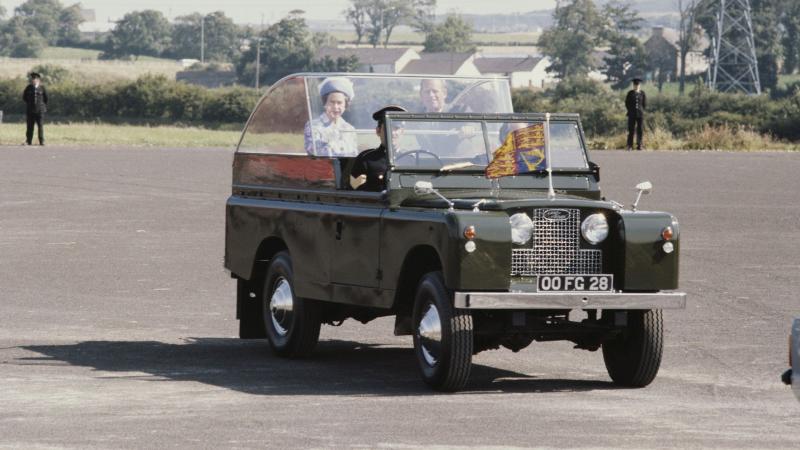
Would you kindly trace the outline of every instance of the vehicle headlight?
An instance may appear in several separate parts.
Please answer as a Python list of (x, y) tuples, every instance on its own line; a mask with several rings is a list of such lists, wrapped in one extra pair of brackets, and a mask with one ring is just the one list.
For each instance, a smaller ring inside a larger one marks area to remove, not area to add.
[(586, 241), (592, 244), (597, 244), (603, 241), (607, 238), (609, 230), (607, 220), (603, 214), (598, 213), (588, 216), (581, 225), (581, 233)]
[(524, 213), (518, 213), (510, 216), (509, 221), (511, 225), (511, 234), (513, 243), (519, 245), (523, 245), (531, 239), (533, 231), (533, 222), (529, 216)]

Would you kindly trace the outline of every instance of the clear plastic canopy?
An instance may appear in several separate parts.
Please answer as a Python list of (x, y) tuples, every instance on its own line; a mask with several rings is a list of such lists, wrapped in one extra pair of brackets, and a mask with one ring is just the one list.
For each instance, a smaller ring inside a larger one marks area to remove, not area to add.
[(473, 78), (438, 76), (412, 76), (392, 74), (346, 74), (298, 74), (287, 77), (274, 84), (262, 99), (252, 115), (240, 142), (239, 151), (254, 153), (287, 154), (306, 154), (326, 157), (351, 157), (366, 149), (375, 147), (380, 143), (375, 133), (376, 122), (372, 117), (373, 113), (389, 105), (400, 106), (411, 112), (482, 113), (513, 113), (509, 81), (504, 78)]

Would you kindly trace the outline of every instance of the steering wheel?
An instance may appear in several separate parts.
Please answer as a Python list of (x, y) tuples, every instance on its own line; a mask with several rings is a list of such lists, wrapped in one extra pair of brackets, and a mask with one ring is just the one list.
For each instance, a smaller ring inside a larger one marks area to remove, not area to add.
[(423, 154), (432, 156), (440, 166), (444, 165), (440, 158), (435, 153), (422, 149), (415, 149), (396, 154), (395, 161), (397, 161), (403, 158), (415, 156), (415, 163), (418, 167), (420, 164), (420, 155)]

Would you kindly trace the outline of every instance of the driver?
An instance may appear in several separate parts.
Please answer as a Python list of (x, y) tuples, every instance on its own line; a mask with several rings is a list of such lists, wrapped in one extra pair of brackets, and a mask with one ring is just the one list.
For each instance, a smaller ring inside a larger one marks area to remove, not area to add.
[(446, 101), (447, 95), (447, 88), (444, 80), (440, 79), (423, 79), (420, 83), (420, 100), (424, 112), (435, 112), (433, 113), (445, 112), (447, 108)]
[[(388, 167), (388, 159), (386, 149), (386, 139), (384, 130), (385, 126), (385, 114), (389, 111), (397, 111), (406, 112), (407, 110), (399, 106), (393, 105), (389, 105), (372, 114), (372, 118), (377, 121), (376, 129), (376, 133), (379, 137), (381, 142), (380, 146), (374, 149), (365, 150), (357, 156), (353, 164), (350, 174), (350, 185), (354, 190), (367, 191), (382, 191), (385, 186), (385, 178)], [(394, 129), (392, 137), (394, 141), (399, 136), (399, 129)]]
[[(458, 153), (457, 148), (462, 141), (472, 137), (476, 134), (476, 130), (470, 126), (454, 127), (450, 123), (433, 121), (425, 123), (420, 129), (424, 132), (417, 134), (417, 142), (421, 148), (430, 151), (439, 152), (447, 150), (452, 153)], [(437, 113), (450, 112), (452, 106), (446, 102), (448, 94), (447, 85), (444, 79), (437, 78), (421, 79), (420, 86), (420, 103), (424, 113)], [(455, 135), (439, 134), (427, 134), (423, 131), (436, 132), (455, 132)]]

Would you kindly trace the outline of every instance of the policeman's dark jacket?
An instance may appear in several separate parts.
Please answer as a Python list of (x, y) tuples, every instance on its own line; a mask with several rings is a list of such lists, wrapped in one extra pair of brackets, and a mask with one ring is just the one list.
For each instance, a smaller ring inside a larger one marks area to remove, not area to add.
[(41, 114), (46, 112), (46, 107), (48, 100), (47, 93), (43, 85), (39, 85), (37, 88), (32, 85), (28, 85), (23, 92), (23, 100), (26, 104), (26, 114)]
[(356, 189), (360, 191), (382, 191), (385, 187), (385, 180), (388, 167), (388, 159), (386, 149), (382, 144), (378, 148), (366, 150), (359, 154), (354, 162), (350, 176), (357, 177), (365, 173), (367, 177), (367, 181)]
[(627, 94), (625, 102), (628, 117), (642, 118), (644, 112), (646, 108), (646, 96), (643, 90), (638, 92), (634, 90), (630, 90)]

